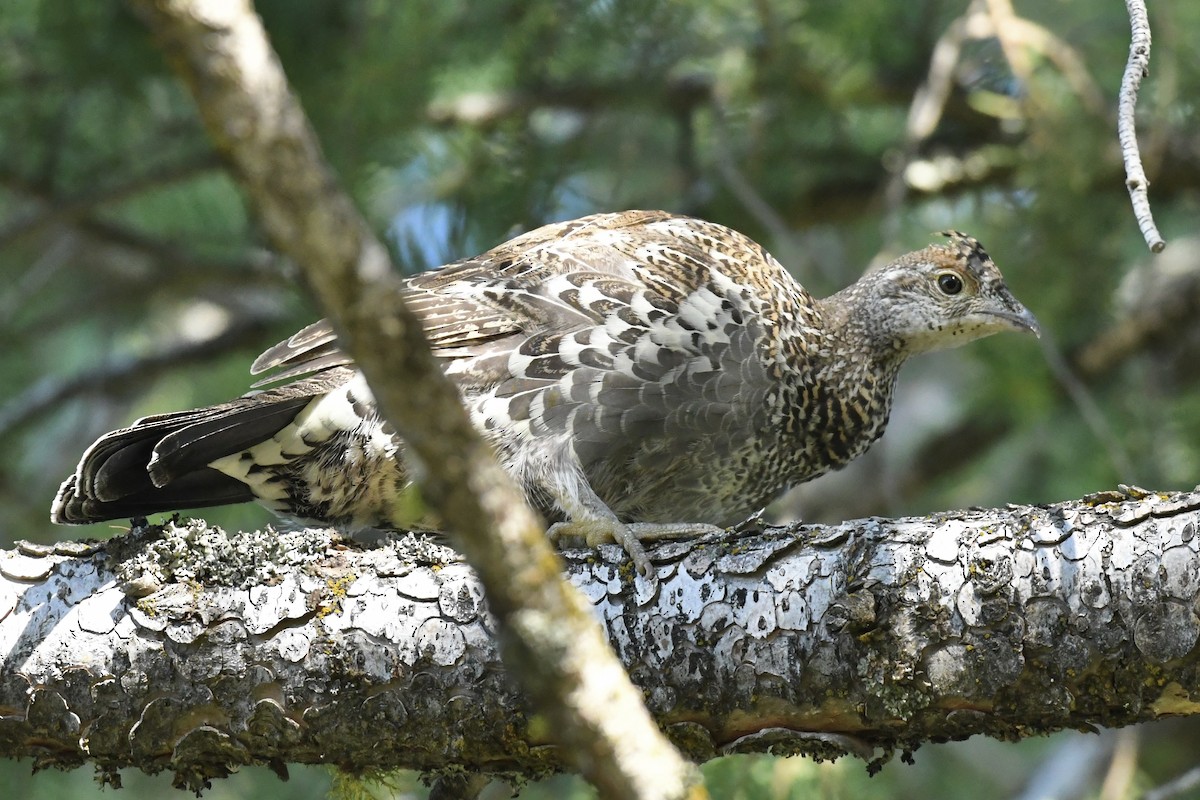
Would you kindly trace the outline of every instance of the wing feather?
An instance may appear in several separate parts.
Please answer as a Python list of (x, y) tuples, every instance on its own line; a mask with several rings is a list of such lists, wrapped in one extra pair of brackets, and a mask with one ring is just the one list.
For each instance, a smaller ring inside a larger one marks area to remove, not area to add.
[[(657, 211), (632, 211), (598, 215), (540, 227), (482, 254), (407, 279), (405, 301), (421, 320), (435, 354), (451, 363), (487, 357), (487, 374), (494, 374), (497, 352), (504, 347), (585, 329), (612, 318), (627, 331), (634, 299), (664, 314), (677, 312), (679, 304), (706, 283), (715, 267), (739, 283), (747, 279), (740, 259), (726, 252), (731, 240), (760, 259), (766, 255), (750, 240), (711, 223)], [(262, 353), (250, 368), (253, 375), (269, 373), (253, 385), (277, 384), (353, 363), (340, 347), (329, 320), (319, 320)], [(471, 367), (446, 367), (454, 375), (470, 376)]]

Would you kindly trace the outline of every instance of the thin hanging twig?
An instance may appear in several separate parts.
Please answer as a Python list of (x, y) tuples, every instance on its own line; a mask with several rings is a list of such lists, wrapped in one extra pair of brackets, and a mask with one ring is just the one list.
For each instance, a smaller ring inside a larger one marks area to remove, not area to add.
[(1150, 251), (1158, 253), (1166, 246), (1155, 225), (1148, 199), (1148, 182), (1142, 164), (1135, 128), (1135, 111), (1140, 82), (1148, 73), (1151, 39), (1151, 33), (1144, 0), (1125, 0), (1132, 30), (1130, 51), (1120, 90), (1118, 112), (1118, 135), (1127, 176), (1126, 181), (1137, 222)]

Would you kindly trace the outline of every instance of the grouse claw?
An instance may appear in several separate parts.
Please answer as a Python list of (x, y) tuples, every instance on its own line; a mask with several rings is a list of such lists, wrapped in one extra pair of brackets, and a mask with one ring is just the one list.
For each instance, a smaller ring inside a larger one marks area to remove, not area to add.
[(554, 524), (547, 530), (547, 535), (556, 546), (560, 546), (561, 540), (571, 538), (582, 538), (589, 547), (615, 542), (620, 545), (630, 557), (639, 574), (648, 579), (655, 573), (644, 548), (631, 527), (615, 519), (601, 518), (583, 518)]
[(643, 543), (698, 537), (710, 534), (720, 534), (726, 530), (719, 526), (703, 523), (622, 523), (616, 519), (590, 518), (557, 523), (548, 530), (548, 536), (556, 545), (564, 538), (582, 538), (591, 547), (613, 542), (619, 544), (630, 557), (637, 570), (643, 577), (650, 578), (654, 573), (654, 569)]

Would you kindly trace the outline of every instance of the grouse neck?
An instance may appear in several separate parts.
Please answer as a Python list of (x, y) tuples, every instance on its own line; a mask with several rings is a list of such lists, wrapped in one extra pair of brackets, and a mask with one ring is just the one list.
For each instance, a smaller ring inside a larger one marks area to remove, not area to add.
[(860, 284), (855, 284), (840, 292), (815, 302), (821, 314), (829, 357), (827, 363), (829, 369), (841, 373), (847, 382), (857, 382), (864, 379), (873, 384), (890, 383), (895, 377), (908, 355), (901, 339), (892, 332), (887, 320), (881, 312), (881, 307), (862, 291)]
[(876, 324), (853, 292), (811, 302), (806, 326), (791, 331), (792, 349), (795, 353), (791, 405), (782, 426), (785, 435), (796, 436), (795, 452), (804, 455), (797, 462), (797, 473), (785, 475), (791, 484), (843, 466), (866, 450), (883, 432), (890, 413), (896, 378), (906, 353), (891, 341), (878, 335)]

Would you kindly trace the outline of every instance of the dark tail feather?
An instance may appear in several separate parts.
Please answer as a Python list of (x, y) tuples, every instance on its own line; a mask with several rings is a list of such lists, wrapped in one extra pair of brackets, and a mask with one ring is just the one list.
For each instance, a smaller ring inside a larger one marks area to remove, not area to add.
[(223, 413), (202, 418), (161, 437), (153, 449), (153, 458), (143, 464), (156, 485), (165, 485), (181, 476), (203, 468), (212, 461), (238, 452), (266, 440), (292, 422), (313, 397), (300, 396), (266, 403), (252, 403), (243, 408), (229, 408)]
[(255, 499), (246, 485), (215, 470), (206, 469), (190, 474), (164, 487), (154, 487), (147, 478), (144, 486), (117, 499), (108, 501), (83, 496), (77, 493), (75, 475), (68, 478), (62, 485), (52, 507), (51, 521), (58, 524), (85, 524), (115, 519), (125, 519), (181, 509), (209, 507), (250, 501)]
[(321, 392), (296, 394), (271, 391), (210, 408), (145, 417), (129, 427), (103, 435), (84, 454), (76, 472), (62, 484), (51, 508), (51, 521), (60, 524), (83, 524), (181, 509), (205, 507), (250, 501), (256, 499), (245, 484), (207, 466), (211, 461), (241, 451), (269, 438), (286, 426)]

